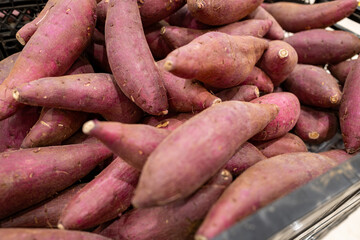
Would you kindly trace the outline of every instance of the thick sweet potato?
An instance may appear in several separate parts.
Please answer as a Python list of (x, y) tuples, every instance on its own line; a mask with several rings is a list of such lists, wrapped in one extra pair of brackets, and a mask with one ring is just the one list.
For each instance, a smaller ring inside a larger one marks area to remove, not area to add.
[(131, 123), (137, 122), (141, 118), (142, 112), (139, 108), (124, 95), (118, 87), (115, 82), (112, 75), (103, 73), (89, 73), (87, 74), (80, 74), (57, 77), (42, 78), (20, 86), (14, 90), (14, 98), (18, 101), (25, 104), (48, 107), (59, 108), (76, 111), (99, 113), (104, 117), (109, 120)]
[(61, 1), (56, 1), (55, 5), (49, 11), (48, 15), (39, 25), (36, 31), (25, 46), (17, 59), (13, 68), (9, 75), (0, 86), (0, 119), (6, 118), (15, 113), (20, 104), (12, 96), (12, 89), (22, 84), (44, 77), (63, 75), (71, 66), (83, 51), (88, 43), (90, 42), (95, 25), (96, 15), (95, 16), (96, 4), (95, 0), (65, 0)]
[[(266, 126), (278, 114), (278, 107), (275, 105), (263, 104), (256, 104), (238, 101), (228, 101), (217, 104), (204, 110), (188, 120), (171, 133), (158, 146), (150, 155), (144, 166), (135, 195), (132, 202), (135, 207), (147, 207), (166, 204), (176, 200), (185, 198), (194, 192), (224, 166), (225, 164), (242, 144)], [(182, 174), (177, 174), (180, 167), (183, 171)]]
[(347, 77), (343, 91), (343, 98), (340, 107), (339, 118), (340, 116), (340, 125), (344, 143), (347, 153), (353, 153), (357, 152), (360, 148), (360, 138), (359, 134), (360, 122), (360, 108), (359, 99), (358, 86), (360, 86), (360, 58), (358, 58), (352, 68), (348, 76)]
[(355, 11), (358, 5), (358, 0), (341, 0), (339, 1), (333, 1), (325, 2), (314, 4), (305, 4), (286, 2), (280, 2), (269, 4), (263, 3), (262, 7), (267, 11), (274, 17), (284, 30), (291, 32), (297, 32), (317, 28), (324, 28), (330, 26), (334, 24), (342, 19), (347, 17)]
[(168, 103), (165, 89), (163, 85), (160, 73), (155, 63), (145, 37), (140, 17), (137, 1), (131, 0), (121, 0), (123, 1), (109, 0), (105, 30), (106, 48), (110, 66), (118, 85), (127, 97), (135, 103), (146, 112), (153, 115), (158, 115), (167, 114)]
[(294, 94), (286, 92), (281, 92), (279, 93), (273, 93), (265, 95), (259, 98), (257, 98), (251, 101), (253, 103), (276, 104), (279, 108), (279, 112), (275, 119), (268, 124), (262, 131), (255, 135), (252, 139), (255, 140), (260, 140), (262, 141), (269, 140), (283, 136), (293, 128), (298, 120), (300, 113), (300, 103), (298, 99)]
[(77, 144), (64, 146), (60, 146), (26, 149), (2, 153), (0, 156), (0, 161), (3, 165), (0, 169), (0, 193), (2, 197), (0, 200), (0, 219), (19, 211), (50, 197), (57, 192), (64, 189), (83, 177), (93, 169), (94, 167), (112, 154), (103, 144)]
[(141, 170), (148, 157), (162, 140), (170, 133), (168, 130), (156, 128), (151, 126), (140, 124), (124, 124), (117, 122), (102, 122), (95, 120), (84, 123), (83, 132), (91, 136), (94, 136), (104, 143), (107, 147), (129, 164), (139, 170)]
[(304, 142), (297, 136), (293, 134), (289, 133), (288, 133), (283, 136), (282, 137), (267, 141), (263, 142), (252, 142), (261, 152), (264, 155), (268, 158), (287, 153), (298, 152), (306, 152), (308, 151), (306, 146)]
[(20, 212), (6, 219), (0, 223), (0, 228), (26, 227), (31, 228), (56, 228), (61, 212), (68, 203), (75, 195), (81, 189), (86, 185), (84, 184), (79, 184), (72, 187), (61, 192), (53, 198), (44, 201), (30, 208)]
[(145, 37), (154, 58), (159, 60), (165, 58), (172, 50), (168, 45), (164, 38), (162, 37), (161, 32), (162, 27), (167, 26), (169, 25), (164, 21), (160, 22), (155, 24), (144, 29)]
[(288, 43), (295, 49), (298, 55), (298, 62), (300, 63), (318, 65), (323, 65), (328, 63), (335, 64), (350, 58), (354, 55), (360, 52), (360, 39), (355, 35), (349, 32), (341, 31), (330, 31), (322, 29), (314, 29), (310, 30), (299, 32), (283, 40)]
[(242, 174), (228, 187), (220, 198), (213, 206), (197, 232), (195, 239), (203, 240), (212, 238), (260, 208), (301, 186), (339, 164), (340, 162), (318, 154), (312, 153), (288, 153), (260, 161), (248, 169)]
[(14, 65), (16, 60), (20, 54), (20, 52), (13, 54), (6, 58), (0, 61), (0, 84), (7, 78)]
[(171, 52), (165, 59), (164, 68), (174, 74), (180, 77), (199, 80), (213, 87), (222, 88), (228, 88), (239, 85), (250, 73), (268, 45), (267, 41), (265, 40), (249, 36), (231, 36), (227, 34), (218, 32), (209, 32), (195, 39), (190, 43)]
[(118, 216), (130, 206), (130, 202), (140, 174), (141, 173), (132, 167), (119, 157), (117, 157), (111, 164), (102, 171), (99, 175), (76, 194), (70, 201), (61, 214), (58, 225), (59, 228), (64, 229), (88, 229), (115, 218)]
[(256, 67), (253, 68), (253, 69), (246, 79), (239, 85), (254, 85), (258, 87), (258, 89), (262, 92), (269, 93), (273, 92), (274, 88), (272, 81), (267, 74), (263, 72), (260, 68)]
[(238, 21), (246, 16), (255, 10), (263, 1), (259, 0), (250, 1), (248, 0), (244, 1), (230, 0), (225, 1), (197, 0), (187, 0), (187, 5), (189, 10), (194, 17), (196, 19), (203, 23), (210, 25), (223, 25)]
[(275, 87), (280, 85), (294, 69), (298, 61), (298, 56), (295, 50), (292, 46), (285, 42), (280, 40), (277, 40), (269, 42), (269, 46), (259, 61), (258, 66), (269, 76), (273, 83)]
[(134, 209), (126, 213), (117, 220), (100, 232), (100, 234), (115, 240), (168, 240), (166, 239), (176, 240), (193, 239), (193, 235), (213, 203), (215, 203), (227, 186), (231, 183), (232, 179), (231, 175), (227, 170), (222, 170), (221, 173), (217, 174), (208, 182), (203, 186), (192, 196), (187, 199), (178, 201), (164, 206), (140, 209)]
[(327, 68), (336, 79), (343, 85), (344, 85), (346, 79), (353, 65), (355, 64), (356, 60), (347, 60), (349, 61), (344, 61), (334, 65), (329, 64)]
[(284, 83), (285, 88), (289, 91), (296, 95), (303, 104), (325, 108), (338, 106), (340, 103), (342, 94), (339, 87), (336, 79), (326, 72), (323, 68), (315, 66), (303, 64), (298, 64), (292, 72), (288, 77)]
[(218, 97), (223, 101), (235, 100), (242, 101), (246, 101), (248, 102), (254, 99), (259, 97), (260, 93), (258, 88), (257, 86), (249, 85), (241, 85), (243, 86), (238, 86), (218, 92), (216, 95)]
[(338, 122), (337, 118), (335, 114), (331, 112), (320, 111), (316, 110), (306, 107), (301, 108), (300, 116), (294, 130), (296, 135), (300, 137), (303, 141), (312, 144), (319, 144), (332, 138), (336, 134), (337, 130)]

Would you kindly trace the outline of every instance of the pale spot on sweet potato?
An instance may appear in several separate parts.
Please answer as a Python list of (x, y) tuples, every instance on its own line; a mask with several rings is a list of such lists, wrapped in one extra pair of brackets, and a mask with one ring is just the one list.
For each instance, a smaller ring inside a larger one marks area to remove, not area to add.
[(35, 153), (36, 153), (40, 152), (41, 148), (36, 148), (38, 149), (32, 151)]
[(139, 151), (139, 155), (143, 155), (143, 151), (139, 150), (138, 153)]
[(308, 135), (310, 139), (318, 139), (320, 135), (319, 134), (318, 132), (310, 132)]
[(49, 128), (51, 128), (51, 126), (47, 123), (43, 121), (40, 121), (40, 125), (41, 124)]

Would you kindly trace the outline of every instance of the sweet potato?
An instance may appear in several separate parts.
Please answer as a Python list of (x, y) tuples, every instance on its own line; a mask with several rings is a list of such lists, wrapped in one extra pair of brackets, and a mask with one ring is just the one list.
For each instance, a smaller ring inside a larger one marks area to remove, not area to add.
[(347, 153), (353, 153), (357, 152), (360, 148), (360, 141), (359, 132), (360, 124), (359, 117), (360, 111), (359, 106), (360, 108), (358, 97), (359, 99), (359, 95), (357, 90), (360, 85), (360, 58), (358, 58), (352, 68), (349, 74), (346, 79), (345, 85), (343, 91), (343, 98), (340, 107), (339, 118), (340, 116), (340, 125), (344, 143)]
[(258, 162), (267, 158), (253, 145), (251, 143), (245, 142), (230, 159), (226, 164), (225, 167), (226, 171), (227, 170), (231, 173), (234, 178), (238, 176), (248, 168)]
[(118, 157), (93, 180), (77, 193), (65, 208), (61, 214), (58, 225), (59, 229), (88, 229), (115, 218), (118, 216), (130, 206), (130, 202), (140, 174), (141, 173), (132, 167), (119, 157)]
[(92, 39), (92, 43), (93, 42), (97, 44), (105, 45), (105, 36), (101, 31), (96, 28), (95, 27)]
[(337, 161), (345, 161), (354, 156), (350, 154), (349, 155), (346, 151), (339, 149), (335, 149), (327, 151), (318, 153), (321, 155), (324, 155), (328, 157), (333, 159), (337, 159)]
[(319, 144), (328, 140), (335, 136), (337, 130), (338, 122), (337, 118), (335, 114), (331, 112), (320, 111), (316, 110), (306, 107), (302, 107), (301, 110), (299, 119), (295, 127), (295, 134), (301, 138), (305, 142), (312, 144)]
[(314, 106), (327, 108), (337, 106), (340, 104), (341, 98), (342, 95), (337, 82), (336, 79), (326, 72), (323, 68), (315, 66), (303, 64), (298, 64), (293, 71), (288, 77), (284, 83), (284, 87), (289, 91), (295, 94), (303, 104)]
[(314, 29), (310, 30), (299, 32), (283, 40), (289, 43), (295, 49), (298, 55), (298, 62), (300, 63), (318, 65), (323, 65), (328, 63), (335, 64), (350, 58), (354, 55), (360, 52), (360, 39), (355, 35), (349, 32), (341, 31), (330, 31), (322, 29)]
[(253, 103), (276, 104), (279, 108), (279, 112), (275, 119), (268, 124), (262, 131), (255, 135), (252, 139), (255, 140), (259, 140), (263, 141), (265, 140), (269, 140), (280, 137), (284, 135), (293, 128), (298, 120), (300, 113), (300, 103), (298, 99), (294, 94), (286, 92), (282, 92), (280, 93), (273, 93), (265, 95), (259, 98), (257, 98), (251, 101)]
[(54, 6), (49, 11), (48, 15), (38, 27), (36, 31), (25, 46), (17, 59), (13, 68), (9, 75), (0, 86), (0, 119), (4, 119), (15, 113), (20, 104), (12, 96), (12, 89), (22, 84), (44, 77), (63, 75), (71, 66), (83, 51), (91, 39), (95, 24), (95, 18), (96, 0), (79, 0), (75, 1), (69, 0), (62, 1), (57, 1)]
[(106, 17), (109, 1), (110, 0), (103, 0), (97, 3), (96, 12), (97, 17), (96, 28), (97, 28), (102, 32), (106, 31), (105, 30), (105, 27)]
[(269, 76), (273, 83), (275, 87), (280, 85), (294, 69), (298, 61), (298, 56), (295, 50), (292, 46), (285, 42), (280, 40), (277, 40), (269, 42), (269, 46), (259, 61), (258, 66)]
[(166, 129), (172, 131), (176, 129), (178, 127), (183, 123), (198, 113), (194, 112), (192, 113), (182, 113), (175, 115), (169, 116), (166, 118), (158, 119), (157, 117), (153, 116), (146, 118), (142, 121), (142, 123), (162, 129)]
[(2, 166), (0, 170), (1, 183), (0, 193), (2, 197), (0, 200), (0, 219), (19, 211), (50, 197), (58, 191), (62, 190), (71, 185), (91, 171), (95, 166), (111, 155), (111, 151), (103, 145), (99, 143), (97, 144), (78, 144), (63, 146), (58, 146), (39, 148), (26, 149), (2, 153), (0, 159)]
[(203, 23), (210, 25), (223, 25), (238, 21), (246, 16), (252, 12), (263, 2), (262, 0), (246, 1), (242, 1), (230, 0), (226, 1), (194, 0), (188, 0), (187, 5), (189, 10), (194, 17), (196, 19)]
[(170, 25), (175, 26), (194, 29), (208, 29), (212, 27), (210, 26), (209, 26), (196, 20), (191, 14), (188, 9), (187, 5), (185, 5), (177, 11), (168, 17), (167, 21), (168, 21)]
[(145, 37), (150, 49), (152, 54), (155, 59), (160, 59), (158, 60), (165, 58), (172, 50), (168, 45), (165, 40), (161, 35), (161, 31), (162, 27), (167, 26), (169, 25), (164, 21), (162, 21), (158, 23), (148, 27), (144, 29)]
[(218, 201), (214, 204), (197, 232), (195, 239), (199, 239), (203, 240), (212, 238), (218, 234), (257, 210), (262, 207), (290, 192), (320, 175), (339, 164), (340, 162), (336, 161), (325, 156), (313, 153), (288, 153), (260, 161), (248, 169), (235, 180), (225, 191)]
[(14, 65), (16, 60), (20, 54), (20, 52), (13, 54), (4, 59), (0, 61), (0, 84), (7, 78)]
[(263, 3), (262, 7), (267, 11), (274, 17), (284, 30), (291, 32), (297, 32), (317, 28), (325, 28), (334, 24), (342, 19), (347, 17), (355, 11), (358, 5), (357, 0), (341, 0), (339, 1), (333, 1), (325, 2), (314, 4), (305, 4), (286, 2), (280, 2), (269, 4)]
[(103, 45), (95, 43), (91, 43), (86, 49), (85, 51), (87, 56), (97, 71), (98, 72), (112, 73), (109, 63), (107, 55), (107, 53), (105, 45)]
[(77, 144), (82, 143), (99, 142), (101, 141), (96, 138), (88, 135), (87, 135), (82, 132), (82, 130), (78, 131), (70, 137), (62, 142), (62, 145)]
[(270, 79), (268, 75), (259, 68), (258, 67), (254, 67), (253, 69), (245, 80), (239, 85), (253, 85), (257, 86), (260, 91), (265, 93), (269, 93), (273, 92), (274, 88), (274, 86), (271, 79)]
[(171, 52), (165, 59), (164, 68), (174, 74), (180, 77), (199, 80), (213, 87), (224, 88), (228, 88), (239, 85), (248, 76), (268, 45), (267, 41), (265, 40), (249, 36), (232, 36), (218, 32), (209, 32), (195, 39), (190, 43)]
[(247, 16), (247, 18), (252, 19), (260, 19), (271, 20), (272, 22), (272, 24), (268, 32), (264, 37), (273, 40), (282, 40), (284, 37), (284, 31), (280, 25), (272, 15), (266, 11), (263, 7), (260, 6), (257, 8), (251, 13)]
[(256, 86), (250, 85), (241, 85), (243, 86), (238, 86), (228, 89), (226, 89), (215, 94), (223, 101), (235, 100), (242, 101), (247, 101), (247, 102), (259, 97), (260, 93), (259, 94), (259, 90)]
[(117, 220), (104, 229), (100, 234), (115, 240), (163, 240), (167, 239), (176, 240), (193, 239), (193, 235), (202, 220), (213, 203), (215, 203), (227, 186), (231, 183), (232, 179), (231, 175), (227, 170), (222, 170), (220, 174), (216, 174), (212, 179), (203, 186), (192, 196), (187, 199), (163, 206), (140, 209), (134, 209), (126, 213)]
[(94, 136), (100, 140), (111, 150), (129, 164), (139, 170), (141, 170), (148, 157), (162, 140), (169, 134), (168, 130), (156, 128), (151, 126), (140, 124), (124, 124), (117, 122), (102, 122), (95, 120), (84, 123), (83, 132), (91, 136)]
[(115, 1), (117, 0), (110, 0), (107, 15), (105, 30), (106, 48), (110, 66), (118, 85), (127, 97), (135, 103), (146, 112), (153, 115), (158, 115), (167, 114), (168, 103), (165, 89), (163, 85), (160, 73), (155, 63), (146, 40), (142, 26), (137, 1), (131, 0)]
[(31, 228), (56, 228), (61, 212), (68, 203), (75, 195), (79, 190), (83, 188), (85, 184), (78, 184), (74, 186), (61, 192), (53, 198), (44, 201), (30, 208), (20, 212), (16, 214), (1, 222), (0, 223), (0, 228), (26, 227)]
[(336, 79), (343, 85), (344, 85), (346, 79), (353, 65), (355, 64), (356, 60), (347, 60), (349, 61), (344, 61), (334, 65), (329, 64), (327, 68)]
[(104, 117), (109, 120), (131, 123), (137, 122), (141, 118), (142, 112), (139, 108), (126, 97), (117, 86), (112, 75), (103, 73), (89, 73), (87, 74), (80, 74), (57, 77), (42, 78), (20, 86), (14, 90), (14, 98), (19, 102), (31, 105), (38, 105), (46, 107), (62, 108), (68, 110), (99, 113)]
[[(147, 207), (166, 204), (176, 200), (185, 198), (194, 192), (218, 171), (220, 170), (242, 144), (266, 126), (278, 114), (278, 107), (275, 105), (255, 104), (237, 101), (228, 101), (217, 104), (204, 110), (188, 120), (171, 133), (158, 146), (150, 155), (144, 166), (132, 203), (136, 207)], [(179, 167), (183, 170), (183, 174), (177, 174)], [(162, 172), (157, 170), (162, 168)]]
[(110, 240), (110, 239), (93, 233), (76, 231), (68, 231), (52, 229), (38, 229), (16, 228), (10, 228), (6, 229), (0, 229), (0, 233), (2, 240), (35, 240), (33, 239), (40, 240), (79, 240)]
[(269, 158), (279, 155), (287, 153), (300, 152), (306, 152), (308, 151), (306, 146), (304, 142), (299, 137), (295, 135), (290, 133), (286, 133), (284, 136), (271, 140), (263, 142), (253, 142), (251, 143), (260, 150), (262, 154)]

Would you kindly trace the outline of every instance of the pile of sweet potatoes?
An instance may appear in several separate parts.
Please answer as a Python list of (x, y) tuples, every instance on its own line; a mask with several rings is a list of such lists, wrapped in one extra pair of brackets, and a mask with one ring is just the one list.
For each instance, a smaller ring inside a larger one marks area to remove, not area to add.
[[(356, 0), (339, 0), (310, 6), (283, 2), (266, 4), (259, 0), (254, 1), (166, 0), (137, 1), (133, 0), (49, 0), (37, 17), (18, 32), (16, 37), (25, 49), (0, 62), (0, 192), (0, 239), (63, 239), (176, 240), (191, 239), (202, 240), (211, 239), (264, 206), (292, 191), (348, 159), (360, 150), (360, 101), (358, 90), (360, 83), (360, 60), (355, 57), (360, 51), (360, 39), (353, 33), (323, 29), (352, 14), (358, 4)], [(345, 147), (317, 154), (308, 152), (308, 147), (326, 142), (341, 130)], [(285, 38), (284, 30), (294, 33)]]

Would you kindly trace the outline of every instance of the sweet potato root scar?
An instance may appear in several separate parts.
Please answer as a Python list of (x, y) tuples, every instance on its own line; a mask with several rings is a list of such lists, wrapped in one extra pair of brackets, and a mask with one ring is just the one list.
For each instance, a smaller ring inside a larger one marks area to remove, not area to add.
[(255, 91), (255, 93), (258, 98), (260, 96), (260, 92), (258, 88), (256, 86)]
[(196, 235), (195, 238), (195, 240), (209, 240), (204, 236), (200, 235)]
[(58, 229), (65, 230), (64, 226), (60, 223), (57, 225)]
[(164, 64), (164, 66), (163, 66), (166, 71), (171, 71), (173, 68), (173, 62), (171, 60), (167, 60)]
[(168, 114), (168, 110), (165, 110), (161, 112), (161, 115), (167, 115)]
[(205, 2), (202, 0), (196, 0), (196, 5), (198, 9), (201, 9), (205, 7)]
[(310, 139), (318, 139), (319, 137), (319, 133), (317, 132), (310, 132), (308, 135)]
[(13, 93), (13, 97), (17, 102), (20, 98), (20, 93), (16, 90), (14, 90)]
[(216, 99), (215, 99), (211, 105), (211, 106), (222, 102), (223, 101), (219, 98), (218, 98)]
[(289, 54), (287, 50), (285, 49), (280, 49), (278, 53), (278, 55), (280, 58), (281, 59), (288, 57), (288, 53)]
[(160, 31), (161, 36), (162, 35), (165, 34), (166, 30), (166, 28), (167, 27), (163, 26)]
[(20, 44), (24, 46), (26, 44), (25, 40), (21, 37), (19, 33), (16, 33), (16, 38), (20, 43)]
[(156, 128), (160, 128), (167, 127), (169, 125), (169, 121), (164, 121), (166, 122), (162, 122), (157, 125)]
[(84, 124), (82, 129), (83, 133), (88, 134), (95, 128), (95, 122), (91, 120), (92, 121), (89, 121)]
[(337, 104), (339, 100), (338, 95), (335, 95), (330, 97), (330, 102), (333, 104)]

